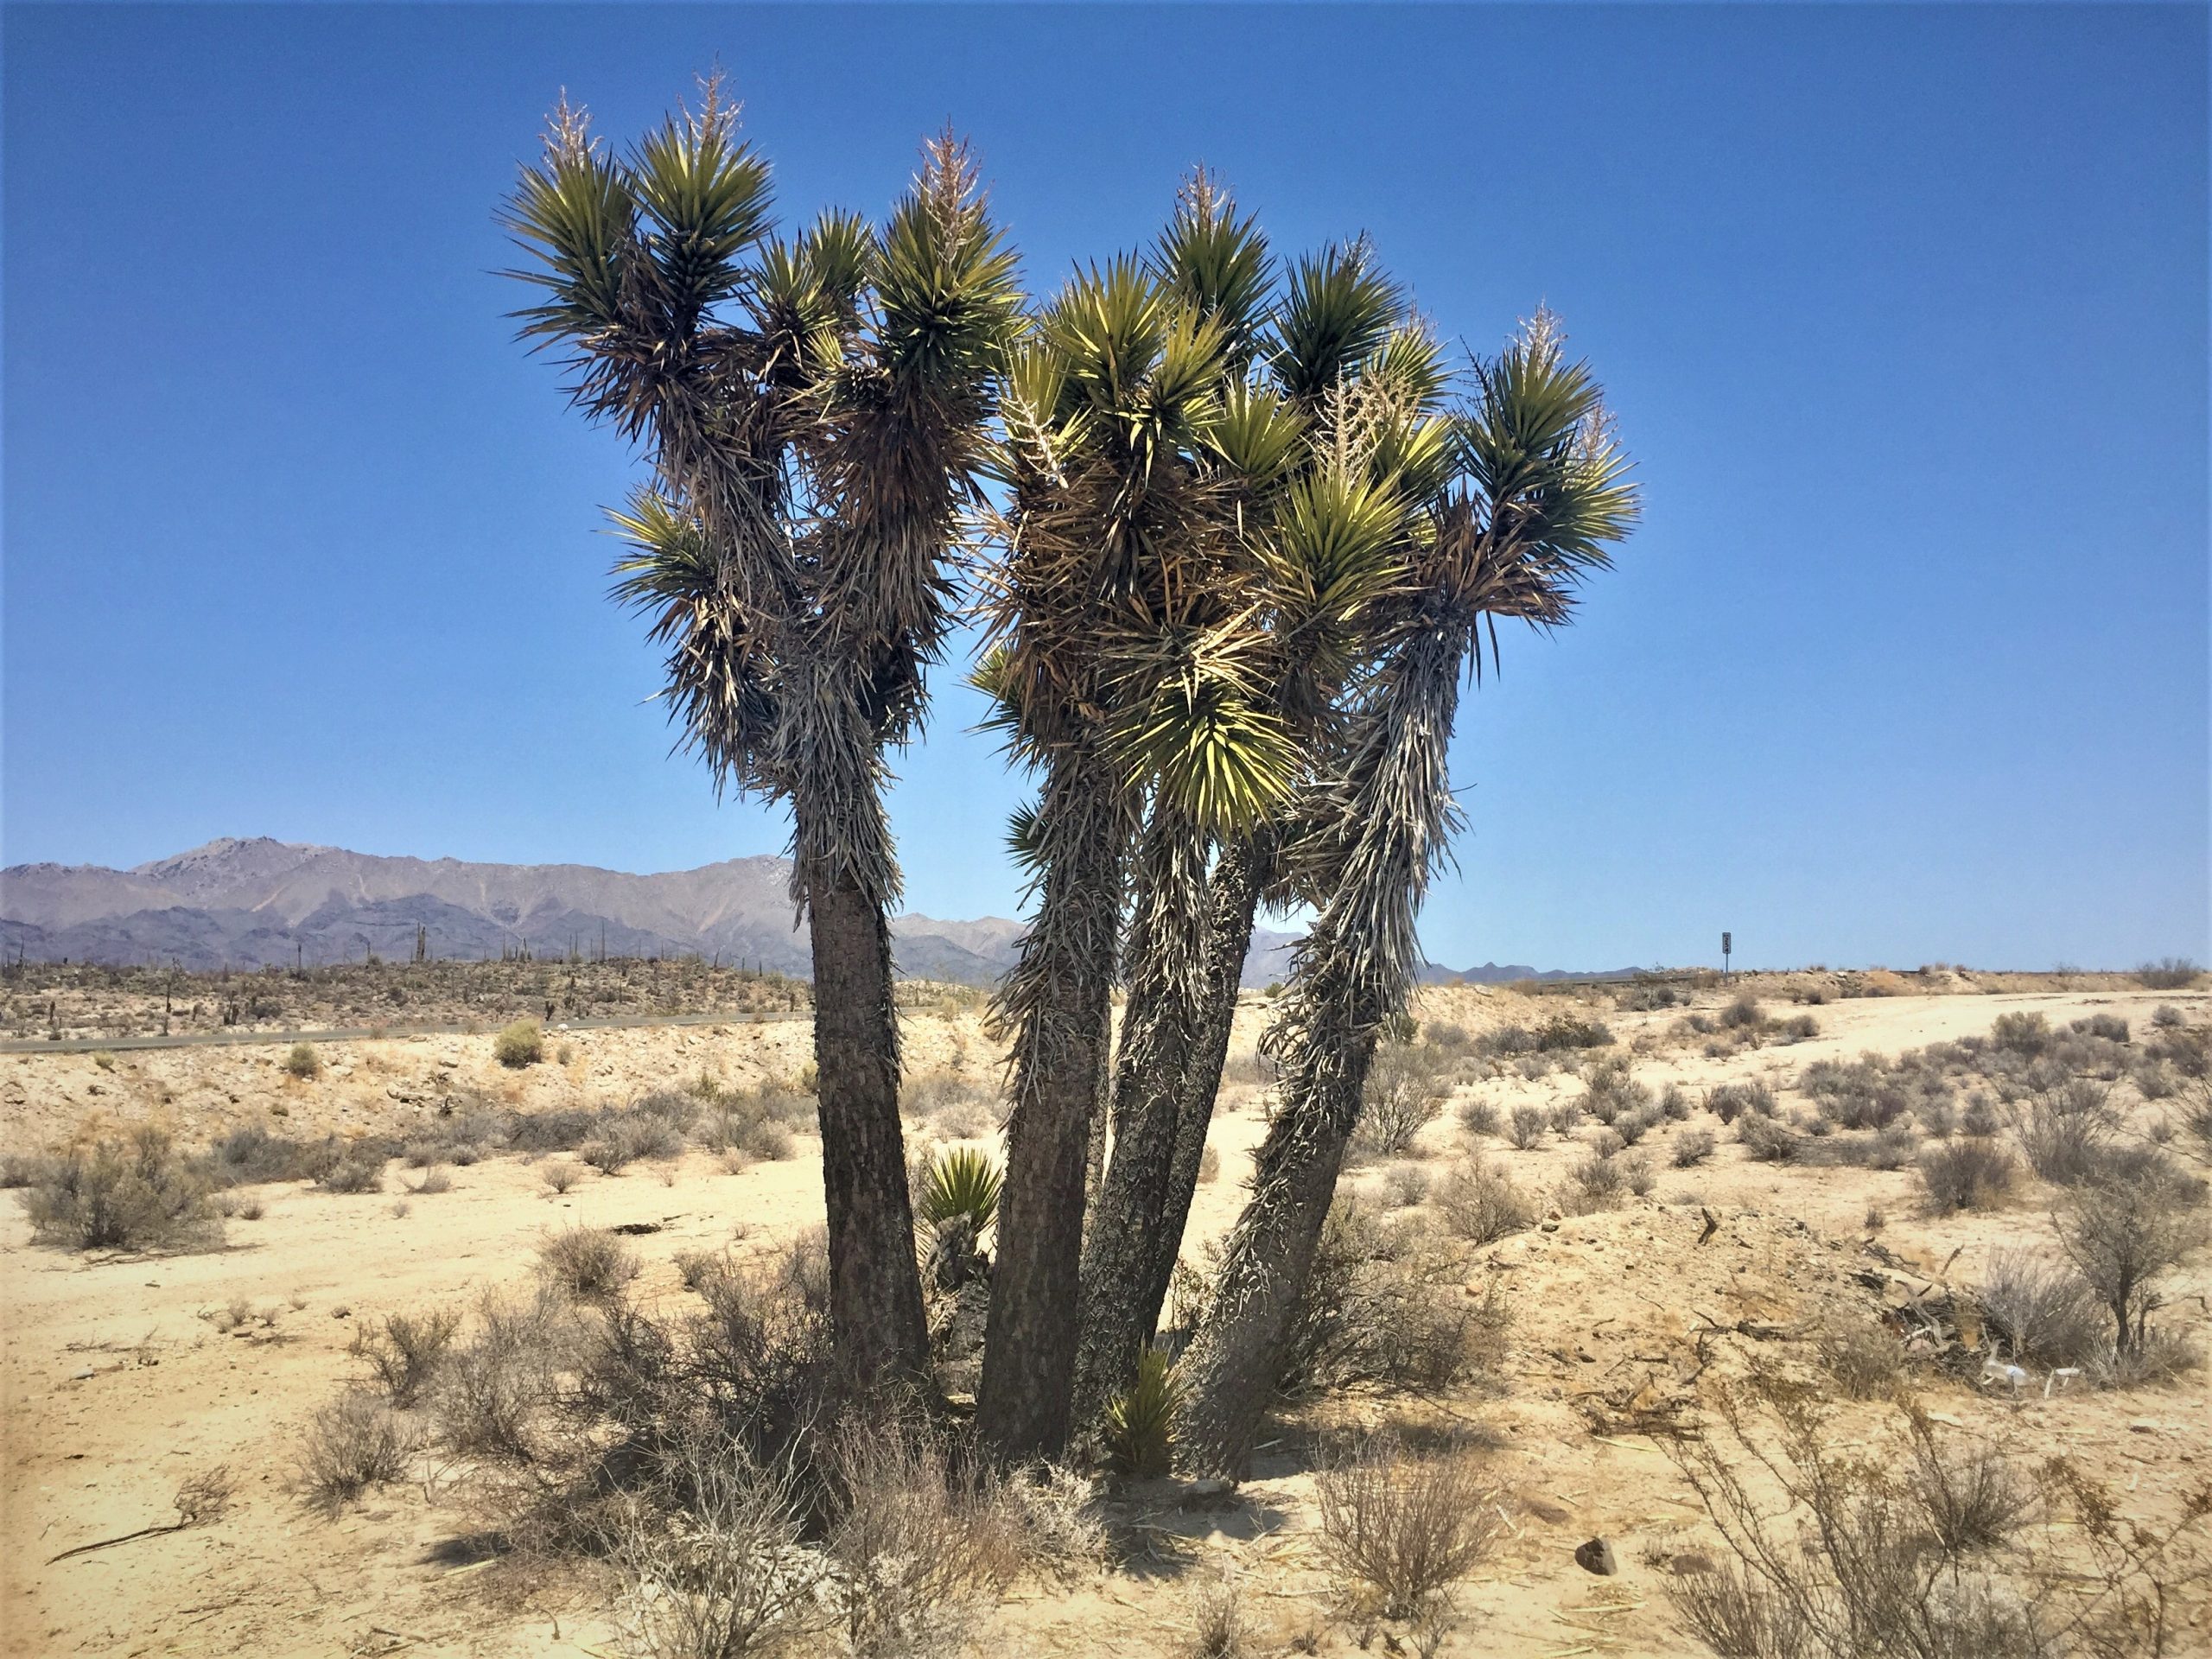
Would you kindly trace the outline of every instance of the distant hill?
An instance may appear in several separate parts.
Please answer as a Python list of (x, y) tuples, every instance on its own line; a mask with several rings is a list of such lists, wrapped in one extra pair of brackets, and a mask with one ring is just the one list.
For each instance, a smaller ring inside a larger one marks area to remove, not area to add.
[[(789, 861), (768, 855), (730, 860), (685, 871), (638, 875), (581, 865), (517, 865), (381, 856), (264, 838), (226, 838), (124, 871), (90, 865), (29, 864), (0, 870), (0, 945), (32, 959), (124, 963), (174, 962), (200, 969), (411, 956), (420, 928), (438, 958), (489, 958), (524, 947), (539, 957), (565, 957), (571, 949), (619, 956), (713, 957), (804, 976), (811, 970), (808, 945), (788, 893)], [(896, 962), (902, 976), (980, 985), (993, 983), (1014, 963), (1023, 925), (1001, 917), (947, 921), (910, 913), (893, 920)], [(1287, 979), (1297, 936), (1256, 929), (1243, 980), (1254, 987)], [(1526, 968), (1489, 965), (1461, 974), (1427, 964), (1427, 982), (1552, 977)]]

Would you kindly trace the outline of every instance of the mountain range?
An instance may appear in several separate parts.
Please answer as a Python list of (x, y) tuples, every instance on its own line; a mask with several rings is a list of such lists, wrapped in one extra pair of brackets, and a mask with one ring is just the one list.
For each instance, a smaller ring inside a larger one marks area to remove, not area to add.
[[(788, 893), (789, 861), (761, 855), (682, 871), (639, 875), (581, 865), (520, 865), (384, 856), (264, 838), (227, 838), (127, 869), (43, 862), (0, 870), (0, 944), (10, 957), (126, 963), (175, 963), (196, 969), (412, 956), (419, 928), (433, 957), (480, 959), (524, 948), (537, 957), (564, 957), (572, 950), (628, 957), (712, 956), (804, 976), (811, 969), (807, 942)], [(1003, 917), (950, 921), (908, 912), (892, 921), (897, 969), (905, 976), (987, 986), (1014, 964), (1024, 927)], [(1256, 986), (1287, 979), (1298, 936), (1256, 928), (1243, 982)], [(1516, 964), (1459, 971), (1425, 964), (1423, 980), (1490, 982), (1559, 976)]]

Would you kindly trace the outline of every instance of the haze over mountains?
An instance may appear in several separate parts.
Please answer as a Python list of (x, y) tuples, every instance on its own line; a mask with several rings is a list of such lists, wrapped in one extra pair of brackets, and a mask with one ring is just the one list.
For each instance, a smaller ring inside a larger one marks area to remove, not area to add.
[[(381, 856), (264, 838), (227, 838), (124, 871), (92, 865), (28, 864), (0, 870), (0, 940), (10, 957), (126, 963), (177, 963), (190, 969), (361, 960), (372, 950), (386, 960), (410, 958), (421, 928), (432, 957), (490, 958), (525, 947), (540, 958), (604, 951), (611, 956), (717, 957), (803, 976), (811, 970), (807, 944), (788, 895), (789, 861), (766, 855), (730, 860), (685, 871), (638, 875), (581, 865), (518, 865)], [(1002, 917), (949, 921), (909, 913), (893, 921), (897, 967), (903, 976), (987, 986), (1014, 963), (1023, 925)], [(1246, 984), (1285, 979), (1297, 936), (1258, 929), (1245, 968)], [(1540, 976), (1526, 966), (1488, 964), (1460, 975), (1429, 965), (1423, 977), (1496, 981)]]

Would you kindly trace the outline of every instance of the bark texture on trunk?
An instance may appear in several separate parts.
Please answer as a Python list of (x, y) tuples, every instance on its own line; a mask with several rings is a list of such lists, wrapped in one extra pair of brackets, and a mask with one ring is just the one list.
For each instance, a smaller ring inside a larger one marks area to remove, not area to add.
[(1108, 1060), (1111, 987), (1120, 915), (1121, 817), (1117, 792), (1102, 767), (1065, 757), (1054, 762), (1040, 801), (1040, 816), (1052, 841), (1037, 912), (1001, 1002), (1014, 1027), (1013, 1097), (977, 1422), (995, 1452), (1008, 1462), (1060, 1455), (1067, 1440), (1075, 1358), (1087, 1154)]
[(918, 1279), (899, 1099), (899, 1039), (893, 988), (891, 942), (884, 911), (854, 884), (830, 879), (811, 885), (807, 904), (814, 968), (814, 1033), (830, 1276), (832, 1326), (842, 1377), (847, 1387), (863, 1391), (927, 1378), (928, 1344)]
[(1073, 1408), (1076, 1426), (1087, 1427), (1135, 1379), (1139, 1353), (1153, 1333), (1145, 1294), (1170, 1179), (1190, 1039), (1203, 1009), (1208, 938), (1204, 843), (1181, 816), (1156, 805), (1141, 854), (1136, 908), (1128, 941), (1128, 990), (1112, 1087), (1113, 1153), (1085, 1237), (1082, 1262), (1078, 1350)]
[(1332, 1203), (1376, 1039), (1371, 1031), (1363, 1038), (1345, 1031), (1316, 1087), (1284, 1100), (1256, 1158), (1252, 1194), (1224, 1261), (1215, 1301), (1197, 1338), (1179, 1363), (1184, 1394), (1175, 1432), (1178, 1462), (1193, 1473), (1242, 1478), (1263, 1414), (1274, 1396), (1276, 1371), (1290, 1314), (1302, 1290)]
[(1215, 868), (1210, 897), (1211, 930), (1203, 1010), (1189, 1049), (1185, 1072), (1179, 1084), (1175, 1142), (1159, 1227), (1147, 1242), (1141, 1322), (1146, 1340), (1156, 1331), (1179, 1254), (1200, 1171), (1231, 1035), (1238, 995), (1260, 898), (1273, 874), (1272, 837), (1262, 842), (1226, 848)]

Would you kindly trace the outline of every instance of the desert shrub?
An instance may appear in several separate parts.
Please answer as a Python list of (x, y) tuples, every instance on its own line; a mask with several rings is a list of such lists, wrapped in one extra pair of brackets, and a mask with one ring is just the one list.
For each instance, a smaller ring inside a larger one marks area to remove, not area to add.
[(1140, 1354), (1136, 1377), (1129, 1388), (1109, 1402), (1103, 1414), (1102, 1439), (1109, 1465), (1118, 1473), (1151, 1478), (1168, 1473), (1172, 1452), (1172, 1422), (1182, 1393), (1166, 1352), (1149, 1346)]
[(1503, 1024), (1484, 1033), (1476, 1042), (1476, 1052), (1488, 1057), (1513, 1057), (1529, 1054), (1537, 1051), (1538, 1046), (1535, 1035), (1526, 1027), (1516, 1024)]
[(1613, 1121), (1611, 1128), (1624, 1147), (1633, 1147), (1638, 1144), (1655, 1125), (1657, 1120), (1656, 1115), (1648, 1111), (1641, 1110), (1624, 1113)]
[(1364, 1084), (1360, 1117), (1353, 1133), (1351, 1149), (1356, 1157), (1374, 1158), (1401, 1155), (1411, 1147), (1421, 1130), (1437, 1117), (1450, 1088), (1446, 1059), (1442, 1050), (1433, 1045), (1389, 1040), (1378, 1044)]
[(2171, 1097), (2177, 1091), (2177, 1084), (2171, 1073), (2164, 1063), (2146, 1058), (2137, 1061), (2129, 1072), (2129, 1079), (2145, 1102), (2153, 1102)]
[(664, 1118), (643, 1111), (607, 1116), (596, 1134), (579, 1148), (577, 1155), (585, 1163), (608, 1175), (616, 1175), (635, 1160), (673, 1157), (682, 1153), (686, 1143), (681, 1132)]
[(2154, 963), (2145, 963), (2137, 971), (2137, 981), (2148, 988), (2162, 990), (2188, 988), (2196, 983), (2202, 971), (2195, 963), (2186, 958), (2171, 957)]
[(453, 1453), (520, 1465), (536, 1464), (543, 1453), (572, 1445), (570, 1438), (553, 1433), (549, 1420), (559, 1395), (560, 1379), (570, 1370), (579, 1338), (575, 1317), (558, 1290), (549, 1285), (526, 1301), (487, 1295), (478, 1306), (475, 1328), (465, 1341), (448, 1346), (429, 1395), (435, 1438)]
[(1969, 1135), (1990, 1137), (1998, 1134), (2001, 1126), (1995, 1107), (1986, 1097), (1978, 1094), (1970, 1097), (1959, 1122), (1959, 1128)]
[(2031, 1058), (2043, 1053), (2050, 1046), (2053, 1034), (2046, 1019), (2041, 1013), (2018, 1012), (1999, 1015), (1994, 1022), (1988, 1039), (1995, 1049)]
[(226, 1186), (308, 1178), (306, 1148), (295, 1141), (272, 1134), (264, 1125), (249, 1124), (236, 1127), (211, 1142), (204, 1167), (216, 1184)]
[(703, 1073), (690, 1085), (682, 1089), (658, 1089), (650, 1090), (630, 1104), (628, 1110), (632, 1118), (647, 1118), (658, 1121), (680, 1136), (687, 1135), (699, 1119), (705, 1106), (724, 1099), (724, 1090), (711, 1075)]
[(1385, 1173), (1382, 1185), (1385, 1205), (1393, 1209), (1405, 1209), (1421, 1204), (1428, 1198), (1433, 1184), (1428, 1171), (1416, 1164), (1401, 1163), (1391, 1166)]
[(1712, 1155), (1716, 1145), (1716, 1137), (1710, 1129), (1692, 1128), (1681, 1131), (1675, 1139), (1671, 1151), (1671, 1161), (1675, 1168), (1688, 1168), (1702, 1163)]
[(692, 1433), (664, 1452), (658, 1482), (664, 1490), (661, 1503), (634, 1497), (620, 1507), (610, 1527), (607, 1554), (621, 1585), (623, 1620), (649, 1659), (730, 1659), (776, 1649), (819, 1633), (828, 1564), (820, 1552), (805, 1547), (801, 1497), (789, 1468), (766, 1468), (711, 1434)]
[(1539, 1108), (1525, 1103), (1513, 1107), (1509, 1122), (1508, 1138), (1514, 1147), (1519, 1150), (1530, 1150), (1541, 1144), (1547, 1125), (1547, 1115)]
[(1821, 1363), (1840, 1393), (1852, 1399), (1870, 1400), (1891, 1397), (1898, 1390), (1904, 1377), (1904, 1350), (1898, 1337), (1885, 1325), (1872, 1319), (1839, 1315), (1817, 1328), (1813, 1343)]
[(1738, 1137), (1751, 1160), (1772, 1163), (1796, 1162), (1802, 1145), (1799, 1136), (1771, 1118), (1746, 1114), (1737, 1122)]
[(1585, 1115), (1580, 1100), (1567, 1100), (1558, 1103), (1542, 1115), (1543, 1124), (1554, 1135), (1562, 1138), (1571, 1136), (1580, 1126)]
[(2108, 1495), (2062, 1465), (2053, 1465), (2052, 1498), (2069, 1503), (2081, 1525), (2082, 1548), (2066, 1558), (2021, 1548), (2017, 1541), (2043, 1509), (1999, 1447), (1986, 1443), (1955, 1451), (1917, 1409), (1899, 1406), (1903, 1443), (1888, 1459), (1837, 1449), (1824, 1411), (1811, 1396), (1767, 1384), (1751, 1404), (1733, 1395), (1724, 1404), (1725, 1429), (1669, 1445), (1733, 1557), (1721, 1568), (1676, 1577), (1669, 1592), (1694, 1636), (1723, 1659), (1860, 1659), (1871, 1655), (1945, 1659), (2059, 1659), (2065, 1655), (2126, 1656), (2169, 1651), (2165, 1625), (2173, 1614), (2166, 1584), (2175, 1541), (2204, 1517), (2202, 1505), (2187, 1503), (2182, 1521), (2161, 1531), (2120, 1522)]
[(1615, 995), (1615, 1006), (1623, 1011), (1634, 1012), (1654, 1011), (1675, 1007), (1687, 1000), (1686, 994), (1671, 986), (1661, 984), (1638, 984)]
[(1610, 1045), (1614, 1036), (1600, 1021), (1582, 1020), (1570, 1014), (1560, 1014), (1549, 1020), (1534, 1033), (1534, 1046), (1538, 1051), (1548, 1052), (1595, 1048)]
[(572, 1190), (580, 1178), (581, 1171), (577, 1165), (567, 1162), (556, 1162), (546, 1165), (540, 1172), (540, 1180), (553, 1194), (564, 1194)]
[(2185, 1028), (2167, 1032), (2145, 1047), (2144, 1053), (2148, 1059), (2169, 1065), (2183, 1078), (2203, 1080), (2212, 1072), (2212, 1045), (2204, 1028)]
[(1771, 1024), (1766, 1028), (1779, 1041), (1786, 1045), (1810, 1040), (1818, 1036), (1820, 1028), (1817, 1021), (1812, 1015), (1800, 1014)]
[(1446, 1386), (1495, 1363), (1500, 1351), (1505, 1318), (1503, 1302), (1467, 1297), (1457, 1263), (1435, 1247), (1432, 1235), (1409, 1224), (1386, 1227), (1354, 1198), (1345, 1197), (1332, 1205), (1298, 1301), (1294, 1306), (1277, 1367), (1277, 1391), (1293, 1400), (1358, 1382), (1433, 1389)]
[(1620, 1165), (1610, 1153), (1596, 1151), (1572, 1166), (1561, 1201), (1573, 1213), (1587, 1213), (1618, 1205), (1625, 1184)]
[(1433, 1192), (1434, 1207), (1448, 1231), (1477, 1244), (1489, 1243), (1534, 1224), (1534, 1206), (1508, 1178), (1489, 1167), (1478, 1156), (1470, 1156), (1454, 1164)]
[(513, 1022), (500, 1031), (494, 1039), (493, 1055), (499, 1064), (508, 1068), (521, 1069), (538, 1063), (543, 1058), (543, 1034), (540, 1023), (537, 1020), (523, 1019)]
[(1687, 1092), (1679, 1083), (1669, 1082), (1659, 1096), (1658, 1109), (1662, 1117), (1669, 1122), (1685, 1122), (1692, 1110), (1692, 1104)]
[(1379, 1436), (1319, 1473), (1316, 1482), (1324, 1554), (1351, 1600), (1386, 1618), (1413, 1619), (1427, 1611), (1480, 1561), (1501, 1527), (1495, 1493), (1473, 1460), (1463, 1455), (1418, 1459), (1406, 1456), (1394, 1441)]
[(102, 1141), (89, 1147), (73, 1147), (45, 1160), (33, 1171), (24, 1199), (35, 1243), (79, 1249), (178, 1250), (212, 1247), (221, 1241), (221, 1219), (211, 1205), (208, 1180), (192, 1163), (178, 1156), (167, 1133), (142, 1125), (120, 1141)]
[(323, 1069), (320, 1056), (313, 1046), (304, 1041), (294, 1045), (280, 1063), (281, 1068), (286, 1074), (298, 1080), (308, 1081), (320, 1077)]
[(507, 1143), (515, 1152), (527, 1154), (575, 1150), (590, 1140), (610, 1115), (604, 1111), (577, 1108), (562, 1108), (516, 1115), (506, 1128)]
[(332, 1508), (353, 1501), (370, 1488), (399, 1479), (419, 1440), (407, 1421), (365, 1391), (353, 1390), (318, 1410), (309, 1421), (301, 1445), (300, 1466), (305, 1488), (313, 1498)]
[(48, 1179), (54, 1160), (48, 1154), (12, 1153), (0, 1156), (0, 1190), (18, 1190), (36, 1185)]
[(987, 1474), (960, 1464), (937, 1436), (898, 1424), (861, 1426), (850, 1421), (833, 1436), (830, 1456), (838, 1505), (823, 1541), (832, 1568), (828, 1595), (848, 1651), (858, 1659), (916, 1659), (959, 1651), (982, 1609), (1014, 1576), (1021, 1564), (1021, 1536)]
[(1555, 1068), (1555, 1060), (1552, 1055), (1545, 1053), (1529, 1053), (1516, 1058), (1513, 1067), (1514, 1072), (1524, 1081), (1538, 1081), (1550, 1075)]
[(2202, 1201), (2201, 1185), (2192, 1186), (2157, 1153), (2150, 1153), (2126, 1166), (2115, 1166), (2072, 1192), (2054, 1217), (2062, 1249), (2114, 1320), (2113, 1351), (2123, 1363), (2145, 1348), (2149, 1315), (2163, 1305), (2164, 1276), (2204, 1238), (2204, 1227), (2194, 1207)]
[(317, 1184), (325, 1191), (343, 1195), (357, 1195), (381, 1192), (384, 1189), (384, 1173), (390, 1155), (380, 1144), (363, 1142), (344, 1147), (340, 1155), (320, 1177)]
[(1503, 1132), (1500, 1115), (1497, 1107), (1486, 1100), (1471, 1098), (1461, 1103), (1458, 1110), (1459, 1122), (1466, 1134), (1471, 1136), (1497, 1136)]
[(605, 1229), (578, 1227), (550, 1235), (537, 1247), (540, 1272), (571, 1294), (588, 1300), (614, 1296), (636, 1278), (641, 1268), (634, 1251), (620, 1237)]
[(1218, 1179), (1221, 1166), (1221, 1158), (1218, 1147), (1208, 1144), (1202, 1151), (1198, 1174), (1200, 1184), (1211, 1184)]
[(1192, 1597), (1190, 1637), (1179, 1651), (1182, 1659), (1248, 1659), (1258, 1651), (1257, 1633), (1243, 1611), (1243, 1599), (1235, 1583), (1225, 1575), (1202, 1585)]
[(2040, 1179), (2060, 1185), (2076, 1184), (2097, 1173), (2119, 1119), (2110, 1103), (2108, 1088), (2091, 1079), (2076, 1077), (2036, 1093), (2016, 1117), (2015, 1132), (2030, 1164)]
[(415, 1405), (434, 1376), (459, 1327), (459, 1314), (452, 1309), (440, 1309), (420, 1314), (389, 1313), (379, 1321), (365, 1321), (356, 1329), (348, 1352), (365, 1361), (394, 1406), (404, 1408)]
[(2047, 1262), (2027, 1250), (1993, 1251), (1981, 1280), (1968, 1294), (1993, 1350), (2018, 1363), (2050, 1370), (2063, 1366), (2084, 1367), (2104, 1349), (2102, 1315), (2094, 1292), (2069, 1264)]
[(1727, 1004), (1719, 1017), (1719, 1025), (1725, 1029), (1743, 1030), (1755, 1030), (1762, 1025), (1764, 1016), (1760, 1005), (1753, 996), (1747, 993), (1740, 995)]
[(1969, 1136), (1957, 1139), (1923, 1154), (1918, 1168), (1929, 1209), (1941, 1215), (1994, 1207), (2011, 1192), (2018, 1172), (2012, 1156), (1994, 1140)]
[(2177, 1029), (2184, 1025), (2184, 1017), (2179, 1008), (2171, 1004), (2161, 1004), (2154, 1010), (2152, 1019), (2152, 1027), (2163, 1031)]
[(1633, 1153), (1617, 1160), (1622, 1181), (1630, 1193), (1639, 1198), (1648, 1196), (1656, 1185), (1656, 1173), (1649, 1158), (1643, 1153)]
[(420, 1180), (405, 1188), (412, 1195), (440, 1195), (452, 1191), (453, 1182), (450, 1173), (441, 1166), (433, 1166), (426, 1170)]
[(2073, 1032), (2117, 1044), (2128, 1044), (2132, 1039), (2128, 1022), (2119, 1015), (2100, 1013), (2074, 1020), (2069, 1028)]
[[(1798, 1080), (1798, 1087), (1843, 1129), (1881, 1128), (1907, 1115), (1913, 1105), (1912, 1094), (1878, 1057), (1868, 1056), (1853, 1062), (1817, 1061), (1807, 1067)], [(1937, 1077), (1938, 1097), (1948, 1096), (1948, 1087)]]
[(1762, 1079), (1718, 1085), (1707, 1090), (1704, 1106), (1725, 1124), (1732, 1124), (1745, 1115), (1771, 1118), (1777, 1110), (1777, 1103), (1771, 1089)]

